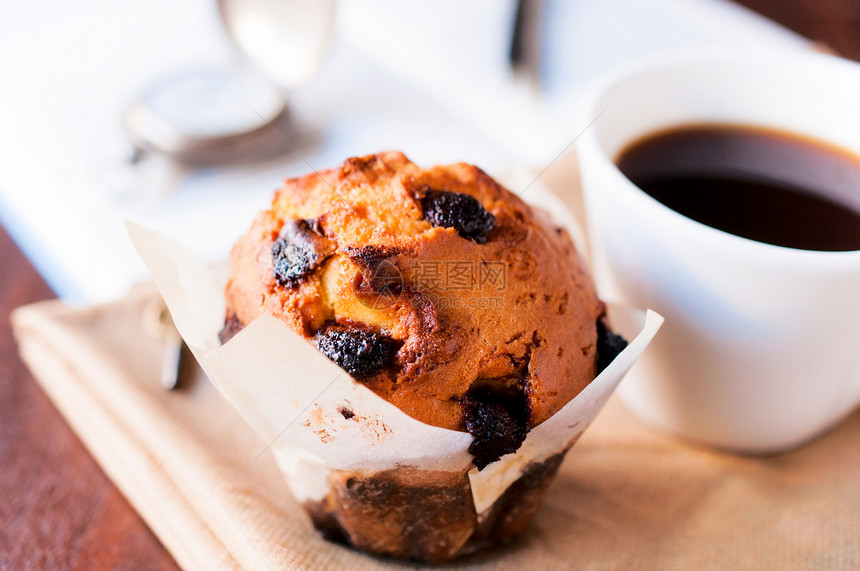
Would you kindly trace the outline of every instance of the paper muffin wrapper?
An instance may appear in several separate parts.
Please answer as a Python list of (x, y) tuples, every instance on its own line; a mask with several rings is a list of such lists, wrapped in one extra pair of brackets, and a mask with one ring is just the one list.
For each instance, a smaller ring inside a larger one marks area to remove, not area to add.
[[(155, 281), (180, 334), (213, 384), (268, 445), (296, 498), (305, 505), (316, 526), (329, 535), (375, 553), (433, 561), (449, 559), (489, 544), (511, 540), (527, 525), (544, 489), (567, 451), (605, 403), (616, 386), (654, 336), (664, 320), (659, 314), (608, 303), (609, 319), (614, 329), (630, 341), (627, 347), (582, 392), (546, 421), (531, 430), (518, 450), (477, 471), (468, 450), (473, 438), (467, 433), (431, 426), (412, 418), (352, 378), (281, 321), (271, 315), (260, 316), (222, 346), (217, 337), (225, 322), (224, 286), (204, 264), (175, 241), (127, 221), (128, 233)], [(377, 506), (387, 504), (387, 524)]]
[(217, 338), (226, 312), (222, 285), (197, 258), (168, 238), (128, 222), (128, 232), (149, 269), (173, 317), (177, 329), (214, 385), (268, 444), (295, 497), (306, 506), (316, 526), (333, 537), (375, 553), (435, 561), (458, 556), (488, 544), (507, 542), (525, 529), (543, 491), (567, 450), (595, 417), (627, 370), (632, 366), (664, 321), (658, 314), (611, 304), (607, 308), (612, 326), (631, 342), (584, 390), (550, 418), (530, 431), (519, 450), (477, 471), (468, 450), (473, 438), (468, 433), (438, 428), (413, 419), (353, 379), (275, 316), (260, 316), (222, 346)]
[(365, 474), (347, 471), (335, 471), (330, 475), (331, 489), (325, 499), (318, 501), (306, 501), (304, 505), (315, 525), (326, 537), (377, 554), (436, 563), (444, 562), (486, 547), (513, 542), (527, 527), (540, 503), (540, 499), (560, 466), (566, 450), (540, 462), (529, 463), (523, 472), (485, 512), (478, 514), (474, 505), (468, 473), (431, 471), (402, 468)]

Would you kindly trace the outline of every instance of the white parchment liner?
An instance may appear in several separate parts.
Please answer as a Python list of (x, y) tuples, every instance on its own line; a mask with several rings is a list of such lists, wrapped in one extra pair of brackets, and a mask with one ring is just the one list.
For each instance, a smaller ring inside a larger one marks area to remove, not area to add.
[[(468, 471), (477, 514), (483, 514), (518, 477), (529, 463), (542, 461), (568, 448), (595, 417), (625, 373), (643, 351), (664, 321), (660, 314), (609, 304), (610, 323), (631, 343), (585, 390), (549, 419), (529, 432), (520, 449), (477, 472), (468, 450), (473, 438), (467, 433), (434, 427), (413, 419), (356, 381), (276, 317), (260, 316), (221, 347), (218, 337), (225, 315), (224, 288), (204, 264), (173, 240), (127, 221), (128, 233), (151, 273), (173, 317), (177, 329), (214, 385), (269, 445), (298, 501), (321, 500), (330, 492), (328, 477), (331, 470), (358, 471), (366, 475), (379, 471), (403, 467), (456, 472)], [(341, 414), (340, 410), (349, 410), (353, 416)]]

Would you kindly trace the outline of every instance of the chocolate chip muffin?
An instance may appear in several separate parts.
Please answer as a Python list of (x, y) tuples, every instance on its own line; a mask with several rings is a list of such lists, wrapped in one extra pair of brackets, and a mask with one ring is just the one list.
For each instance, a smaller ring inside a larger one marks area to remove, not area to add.
[[(529, 430), (550, 417), (585, 388), (626, 344), (604, 322), (604, 308), (566, 230), (554, 225), (546, 213), (531, 207), (475, 166), (460, 164), (423, 169), (397, 151), (348, 159), (341, 167), (286, 181), (276, 193), (270, 208), (260, 214), (231, 252), (223, 342), (264, 312), (281, 319), (362, 384), (418, 421), (471, 434), (474, 438), (470, 451), (478, 470), (518, 449)], [(356, 480), (369, 489), (382, 484), (353, 478), (341, 487), (341, 499), (310, 507), (317, 525), (348, 543), (363, 544), (359, 524), (347, 530), (336, 509), (355, 500)], [(437, 561), (448, 557), (429, 549), (379, 547), (376, 540), (370, 551)], [(463, 481), (452, 487), (443, 481), (439, 489), (462, 492)], [(476, 521), (465, 537), (481, 536)]]

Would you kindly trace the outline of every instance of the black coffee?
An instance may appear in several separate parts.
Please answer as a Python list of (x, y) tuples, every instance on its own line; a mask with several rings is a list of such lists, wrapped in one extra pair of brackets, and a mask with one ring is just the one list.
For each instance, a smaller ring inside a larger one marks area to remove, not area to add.
[(717, 126), (703, 125), (657, 133), (634, 143), (621, 153), (617, 162), (621, 171), (642, 190), (676, 212), (707, 225), (739, 236), (766, 243), (804, 250), (847, 251), (860, 249), (860, 157), (828, 144), (789, 133), (742, 126)]

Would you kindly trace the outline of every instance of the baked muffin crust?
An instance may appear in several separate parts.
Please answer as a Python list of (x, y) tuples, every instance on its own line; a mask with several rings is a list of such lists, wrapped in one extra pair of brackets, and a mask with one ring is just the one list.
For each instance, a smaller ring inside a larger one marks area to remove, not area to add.
[[(264, 312), (278, 317), (312, 342), (373, 391), (419, 421), (436, 426), (475, 433), (474, 420), (483, 413), (491, 425), (507, 413), (515, 429), (526, 431), (547, 419), (580, 392), (598, 373), (598, 323), (605, 311), (566, 231), (553, 225), (547, 214), (528, 205), (475, 166), (460, 164), (421, 169), (397, 151), (348, 159), (341, 167), (286, 181), (275, 195), (271, 207), (260, 214), (232, 250), (227, 294), (227, 337)], [(484, 459), (509, 452), (503, 445)]]

